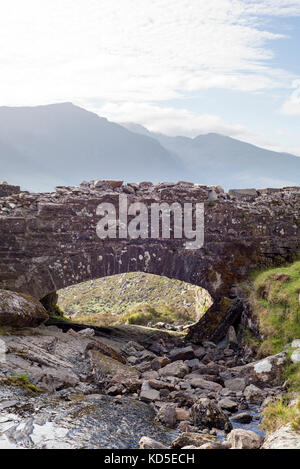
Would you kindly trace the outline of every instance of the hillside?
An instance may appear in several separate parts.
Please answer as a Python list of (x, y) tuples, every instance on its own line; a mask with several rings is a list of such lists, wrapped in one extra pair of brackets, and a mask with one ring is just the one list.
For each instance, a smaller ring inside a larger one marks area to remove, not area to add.
[[(78, 321), (82, 320), (86, 323), (105, 325), (127, 322), (131, 314), (139, 313), (140, 320), (136, 319), (138, 323), (148, 322), (152, 319), (157, 322), (163, 319), (172, 324), (177, 321), (181, 323), (194, 322), (205, 309), (205, 298), (206, 305), (210, 305), (206, 291), (198, 287), (180, 281), (154, 275), (137, 272), (135, 273), (121, 274), (75, 285), (59, 291), (59, 298), (58, 305), (69, 315)], [(157, 317), (153, 316), (154, 310), (158, 313)], [(142, 316), (147, 315), (146, 322)]]

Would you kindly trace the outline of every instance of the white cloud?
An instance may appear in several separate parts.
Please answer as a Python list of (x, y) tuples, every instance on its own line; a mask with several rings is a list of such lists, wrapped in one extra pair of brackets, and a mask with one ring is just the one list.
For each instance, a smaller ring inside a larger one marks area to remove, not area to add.
[[(162, 107), (148, 103), (122, 102), (118, 103), (112, 102), (99, 106), (85, 106), (99, 115), (117, 123), (133, 123), (142, 125), (151, 132), (156, 132), (171, 136), (181, 136), (194, 137), (200, 134), (205, 134), (210, 132), (214, 132), (229, 136), (273, 151), (284, 152), (300, 155), (300, 145), (282, 144), (274, 142), (274, 136), (269, 138), (263, 134), (254, 133), (244, 126), (229, 124), (225, 122), (217, 115), (195, 113), (187, 109), (181, 109), (170, 107)], [(278, 134), (279, 140), (282, 134), (279, 128)]]
[(296, 80), (293, 85), (295, 89), (292, 93), (290, 97), (287, 99), (283, 105), (282, 109), (282, 113), (288, 115), (300, 115), (300, 80)]
[(142, 102), (175, 98), (203, 88), (214, 87), (244, 90), (268, 89), (278, 87), (288, 87), (295, 77), (283, 70), (273, 68), (267, 64), (273, 54), (270, 48), (270, 42), (282, 36), (269, 32), (260, 15), (272, 15), (279, 16), (300, 15), (300, 1), (286, 0), (133, 0), (14, 0), (0, 0), (0, 61), (1, 65), (0, 88), (0, 103), (10, 105), (38, 104), (55, 101), (74, 100), (78, 98), (100, 98), (109, 100)]
[(243, 127), (238, 125), (234, 126), (230, 126), (223, 122), (221, 118), (215, 115), (205, 114), (198, 114), (186, 109), (181, 109), (170, 107), (161, 107), (147, 103), (125, 102), (127, 103), (107, 103), (100, 107), (90, 107), (90, 109), (114, 122), (125, 123), (131, 122), (140, 124), (153, 132), (159, 132), (171, 136), (175, 136), (182, 135), (190, 137), (194, 137), (202, 133), (215, 132), (238, 137), (244, 135), (248, 131)]

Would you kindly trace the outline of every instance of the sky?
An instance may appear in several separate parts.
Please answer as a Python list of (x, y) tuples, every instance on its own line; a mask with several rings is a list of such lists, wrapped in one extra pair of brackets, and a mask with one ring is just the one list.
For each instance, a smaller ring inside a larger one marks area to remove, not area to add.
[(25, 0), (0, 0), (0, 106), (29, 106), (70, 101), (115, 122), (133, 122), (143, 125), (152, 131), (173, 135), (185, 135), (190, 137), (209, 132), (217, 132), (274, 150), (300, 154), (300, 0)]

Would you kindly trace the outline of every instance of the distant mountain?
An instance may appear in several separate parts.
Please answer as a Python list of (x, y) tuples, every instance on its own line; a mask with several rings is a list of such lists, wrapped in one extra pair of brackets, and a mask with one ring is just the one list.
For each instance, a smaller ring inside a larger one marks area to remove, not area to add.
[(169, 151), (177, 155), (185, 162), (185, 169), (187, 173), (193, 174), (193, 179), (205, 184), (219, 184), (225, 188), (274, 187), (280, 187), (290, 185), (300, 185), (300, 157), (284, 153), (274, 152), (225, 136), (214, 133), (200, 135), (195, 138), (181, 137), (170, 137), (162, 134), (150, 132), (142, 126), (135, 124), (123, 124), (130, 130), (156, 139)]
[(209, 185), (220, 184), (226, 189), (233, 188), (300, 185), (300, 158), (292, 155), (269, 151), (231, 138), (216, 134), (201, 135), (193, 139), (185, 137), (171, 137), (150, 132), (141, 126), (134, 124), (118, 125), (70, 103), (63, 103), (36, 107), (0, 107), (0, 180), (6, 180), (33, 191), (44, 191), (53, 190), (56, 185), (75, 185), (84, 180), (97, 179), (121, 179), (132, 182), (146, 180), (156, 182), (185, 180)]
[(1, 162), (0, 179), (13, 183), (21, 184), (25, 188), (36, 191), (54, 190), (55, 185), (64, 184), (77, 184), (84, 180), (97, 179), (123, 179), (130, 181), (151, 180), (155, 181), (176, 179), (184, 170), (184, 165), (178, 156), (165, 149), (159, 142), (151, 137), (133, 133), (125, 128), (69, 103), (63, 103), (44, 106), (11, 108), (7, 107), (0, 107), (0, 158)]

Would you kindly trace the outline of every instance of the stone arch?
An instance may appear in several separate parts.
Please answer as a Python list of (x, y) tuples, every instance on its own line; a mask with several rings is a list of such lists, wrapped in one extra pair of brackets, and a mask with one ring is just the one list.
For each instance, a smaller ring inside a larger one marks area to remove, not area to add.
[[(87, 183), (79, 187), (58, 188), (54, 194), (32, 194), (20, 191), (14, 186), (0, 198), (0, 288), (28, 293), (39, 299), (45, 298), (61, 288), (91, 279), (120, 273), (138, 271), (160, 275), (188, 282), (206, 288), (215, 301), (213, 305), (200, 323), (191, 330), (190, 337), (196, 340), (207, 337), (219, 339), (239, 307), (232, 311), (232, 301), (223, 301), (231, 296), (231, 289), (234, 284), (247, 278), (249, 272), (260, 267), (292, 260), (300, 248), (300, 188), (271, 189), (242, 191), (230, 191), (227, 195), (218, 187), (213, 188), (216, 193), (216, 201), (209, 200), (211, 187), (188, 183), (163, 183), (155, 185), (148, 183), (124, 185), (120, 182), (105, 181), (101, 184)], [(142, 202), (148, 206), (154, 202), (175, 203), (203, 203), (205, 216), (205, 242), (201, 249), (185, 250), (185, 240), (181, 239), (113, 239), (100, 240), (96, 235), (97, 207), (102, 202), (118, 203), (120, 194), (126, 194), (129, 203)]]

